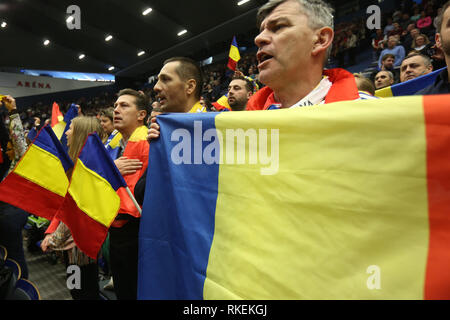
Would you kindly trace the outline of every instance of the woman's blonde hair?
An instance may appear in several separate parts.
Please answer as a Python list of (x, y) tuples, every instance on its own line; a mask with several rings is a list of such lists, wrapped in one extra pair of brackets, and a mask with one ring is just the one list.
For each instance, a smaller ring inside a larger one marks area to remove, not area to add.
[(88, 116), (78, 116), (72, 120), (72, 138), (71, 143), (68, 150), (69, 157), (75, 162), (81, 149), (82, 149), (89, 134), (95, 132), (99, 135), (100, 139), (102, 139), (104, 135), (100, 122), (96, 117)]
[(413, 40), (412, 43), (411, 47), (414, 48), (417, 46), (416, 43), (416, 39), (419, 37), (423, 37), (424, 39), (424, 45), (426, 45), (430, 43), (429, 37), (424, 34), (420, 33), (416, 35)]

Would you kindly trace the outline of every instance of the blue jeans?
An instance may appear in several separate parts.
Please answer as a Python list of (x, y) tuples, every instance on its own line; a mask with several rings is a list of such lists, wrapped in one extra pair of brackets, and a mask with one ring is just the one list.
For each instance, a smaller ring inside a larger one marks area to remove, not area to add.
[(21, 209), (15, 207), (5, 203), (0, 202), (0, 244), (7, 248), (8, 253), (8, 257), (16, 261), (20, 265), (22, 272), (22, 278), (28, 279), (28, 269), (24, 254), (22, 230), (27, 222), (29, 214)]

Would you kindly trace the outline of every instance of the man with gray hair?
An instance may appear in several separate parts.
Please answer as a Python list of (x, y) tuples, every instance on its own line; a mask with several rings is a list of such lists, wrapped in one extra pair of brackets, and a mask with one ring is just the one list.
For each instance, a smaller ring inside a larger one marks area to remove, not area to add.
[(334, 35), (333, 28), (333, 9), (322, 0), (271, 0), (260, 8), (257, 15), (257, 22), (260, 32), (254, 41), (258, 48), (257, 56), (260, 81), (267, 86), (254, 94), (247, 104), (247, 110), (262, 110), (297, 107), (349, 100), (355, 100), (363, 98), (359, 95), (354, 76), (350, 73), (343, 69), (334, 69), (324, 70), (324, 66), (327, 61)]
[(433, 68), (432, 63), (430, 58), (424, 55), (415, 52), (411, 52), (402, 62), (400, 69), (400, 81), (403, 82), (414, 79), (421, 76), (432, 72)]

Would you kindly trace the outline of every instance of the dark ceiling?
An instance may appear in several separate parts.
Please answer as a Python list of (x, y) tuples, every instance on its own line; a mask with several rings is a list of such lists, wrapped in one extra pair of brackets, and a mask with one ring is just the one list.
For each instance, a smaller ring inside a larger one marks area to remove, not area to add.
[[(64, 0), (9, 0), (0, 2), (0, 21), (7, 21), (7, 28), (0, 28), (0, 68), (9, 67), (48, 70), (102, 73), (113, 73), (117, 76), (128, 77), (147, 77), (158, 72), (164, 60), (173, 56), (189, 56), (197, 60), (228, 51), (233, 35), (237, 36), (239, 46), (250, 46), (256, 33), (255, 21), (256, 11), (267, 0), (251, 0), (241, 6), (237, 6), (238, 0), (195, 0), (188, 1), (158, 0), (92, 0), (88, 1)], [(77, 5), (81, 10), (81, 30), (69, 30), (66, 25), (67, 9), (69, 5)], [(154, 10), (144, 17), (142, 12), (149, 7)], [(51, 41), (50, 45), (44, 47), (43, 42), (46, 37)], [(176, 33), (187, 28), (187, 33), (179, 37)], [(108, 42), (104, 41), (107, 34), (113, 35), (113, 39)], [(82, 53), (86, 55), (85, 59), (79, 61), (78, 56)], [(147, 52), (141, 56), (136, 55), (141, 50)], [(109, 66), (115, 66), (115, 71), (108, 71)]]

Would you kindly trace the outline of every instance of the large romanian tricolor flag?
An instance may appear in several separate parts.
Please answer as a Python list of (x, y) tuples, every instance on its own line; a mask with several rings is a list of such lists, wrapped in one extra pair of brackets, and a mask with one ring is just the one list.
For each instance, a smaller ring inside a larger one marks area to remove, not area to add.
[(236, 37), (234, 36), (232, 41), (229, 53), (229, 59), (227, 67), (230, 69), (234, 71), (236, 70), (237, 64), (241, 57), (240, 56), (239, 49), (236, 41)]
[(40, 131), (35, 139), (27, 151), (10, 174), (0, 183), (0, 201), (4, 201), (35, 215), (51, 220), (63, 202), (69, 185), (69, 181), (66, 175), (66, 171), (74, 166), (67, 153), (65, 152), (50, 126), (45, 126)]
[(108, 230), (117, 215), (120, 205), (120, 199), (116, 192), (119, 188), (126, 188), (126, 184), (123, 178), (119, 172), (112, 159), (108, 154), (98, 135), (95, 133), (88, 136), (86, 143), (80, 153), (74, 168), (67, 194), (64, 202), (57, 214), (56, 217), (65, 223), (71, 231), (74, 240), (80, 250), (95, 260), (99, 251), (107, 235)]
[(425, 75), (416, 78), (405, 82), (400, 83), (384, 88), (375, 91), (375, 96), (382, 98), (388, 97), (413, 95), (420, 90), (434, 83), (435, 80), (439, 74), (444, 68), (437, 70)]
[(437, 96), (419, 96), (343, 102), (285, 110), (158, 116), (161, 134), (152, 144), (144, 204), (140, 227), (138, 298), (144, 299), (450, 299), (450, 134), (450, 95)]

